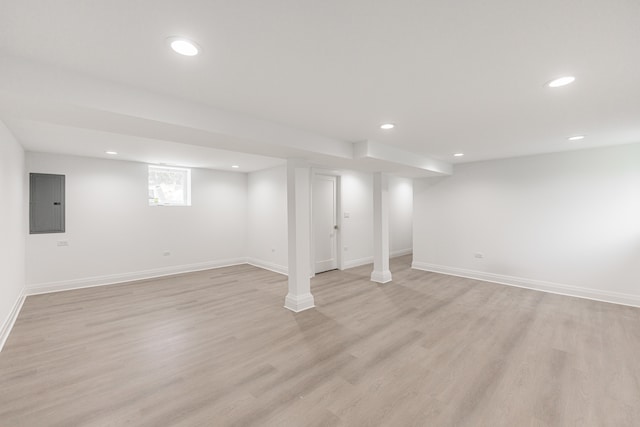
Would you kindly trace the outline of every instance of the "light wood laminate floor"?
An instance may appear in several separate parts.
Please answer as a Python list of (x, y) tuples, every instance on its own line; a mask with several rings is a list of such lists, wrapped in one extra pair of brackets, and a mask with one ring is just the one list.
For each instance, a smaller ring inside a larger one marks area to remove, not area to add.
[(243, 265), (153, 280), (28, 297), (4, 350), (0, 354), (0, 426), (338, 426), (640, 426), (640, 309), (544, 293), (410, 269), (410, 256), (392, 260), (393, 282), (381, 286), (368, 280), (371, 266), (320, 274), (311, 282), (317, 308), (296, 314), (282, 308), (286, 289), (286, 277), (247, 265)]

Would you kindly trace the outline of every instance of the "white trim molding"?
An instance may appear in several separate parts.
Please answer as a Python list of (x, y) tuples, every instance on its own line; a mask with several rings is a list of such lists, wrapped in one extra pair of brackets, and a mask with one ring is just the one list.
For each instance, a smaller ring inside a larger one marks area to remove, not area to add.
[(0, 329), (0, 352), (3, 348), (15, 323), (18, 316), (26, 298), (25, 293), (23, 289), (17, 299), (11, 311), (3, 323)]
[(218, 268), (248, 263), (246, 258), (236, 258), (232, 259), (221, 260), (192, 264), (168, 267), (143, 271), (75, 279), (71, 280), (27, 285), (25, 295), (32, 295), (77, 289), (99, 286), (110, 285), (146, 279)]
[(464, 269), (415, 261), (411, 264), (413, 269), (428, 271), (455, 276), (468, 278), (505, 285), (529, 289), (568, 296), (588, 299), (605, 302), (636, 307), (640, 307), (640, 296), (610, 291), (597, 290), (570, 285), (556, 283), (537, 280)]
[(356, 267), (373, 263), (373, 256), (368, 256), (370, 257), (366, 257), (352, 260), (348, 260), (344, 261), (343, 265), (343, 269), (347, 269)]
[(371, 274), (370, 279), (371, 281), (383, 284), (387, 283), (392, 281), (392, 275), (390, 271), (391, 270), (377, 271), (374, 270)]
[(248, 258), (246, 262), (248, 264), (260, 268), (284, 275), (288, 275), (288, 267), (277, 264), (254, 258)]
[(390, 253), (390, 258), (394, 258), (402, 256), (411, 254), (413, 253), (413, 249), (411, 248), (405, 248), (407, 249), (403, 249), (392, 251)]
[[(370, 257), (366, 257), (352, 260), (344, 261), (343, 269), (348, 269), (374, 263), (373, 262), (373, 256), (368, 256)], [(412, 248), (403, 249), (390, 252), (390, 258), (393, 258), (406, 255), (412, 254), (413, 252)]]
[(314, 297), (310, 293), (302, 295), (294, 295), (290, 293), (285, 297), (285, 303), (284, 307), (296, 313), (316, 307), (315, 306), (314, 301)]

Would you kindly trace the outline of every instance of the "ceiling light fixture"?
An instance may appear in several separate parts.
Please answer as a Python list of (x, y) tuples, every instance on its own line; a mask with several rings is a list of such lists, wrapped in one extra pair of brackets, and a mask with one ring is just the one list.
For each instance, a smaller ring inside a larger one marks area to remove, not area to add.
[(557, 78), (550, 81), (546, 83), (546, 87), (547, 86), (551, 88), (555, 88), (564, 86), (574, 82), (576, 77), (572, 76), (562, 76), (564, 77)]
[(454, 156), (456, 157), (460, 157), (464, 156), (464, 153), (455, 153)]
[(230, 167), (235, 168), (239, 168), (239, 165), (233, 165)]
[(577, 135), (566, 138), (570, 141), (575, 141), (584, 139), (586, 137), (583, 135)]
[(119, 154), (115, 151), (106, 151), (105, 153), (109, 155), (116, 155)]
[(176, 51), (175, 52), (185, 56), (193, 56), (197, 55), (202, 50), (196, 43), (188, 39), (181, 37), (168, 37), (167, 41), (172, 50)]
[(380, 126), (381, 129), (385, 130), (389, 130), (394, 128), (395, 126), (395, 124), (391, 123), (385, 123)]

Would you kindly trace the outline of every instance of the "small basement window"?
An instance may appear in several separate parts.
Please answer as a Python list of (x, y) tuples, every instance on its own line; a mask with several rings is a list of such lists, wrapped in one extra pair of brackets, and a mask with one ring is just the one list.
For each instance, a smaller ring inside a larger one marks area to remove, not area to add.
[(149, 206), (191, 206), (191, 170), (187, 168), (148, 165), (148, 190)]

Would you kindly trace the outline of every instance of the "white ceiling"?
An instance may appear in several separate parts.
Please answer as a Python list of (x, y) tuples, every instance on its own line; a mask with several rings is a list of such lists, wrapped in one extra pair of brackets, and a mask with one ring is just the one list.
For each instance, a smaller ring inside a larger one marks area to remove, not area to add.
[[(154, 0), (89, 2), (84, 0), (57, 2), (46, 0), (0, 1), (0, 53), (32, 61), (59, 73), (69, 72), (147, 92), (154, 93), (316, 135), (337, 142), (375, 141), (423, 156), (454, 163), (609, 145), (640, 142), (640, 23), (640, 3), (636, 0), (513, 0), (467, 1), (275, 0), (270, 1)], [(177, 55), (166, 47), (165, 38), (174, 35), (190, 37), (203, 47), (202, 55), (190, 58)], [(289, 145), (285, 151), (253, 146), (243, 146), (240, 151), (280, 157), (303, 156), (308, 148)], [(41, 121), (45, 118), (5, 106), (0, 119)], [(543, 86), (549, 79), (568, 74), (577, 76), (575, 84), (552, 90)], [(30, 144), (41, 146), (47, 132), (12, 129), (15, 133), (30, 132)], [(92, 122), (78, 118), (71, 127), (94, 129)], [(231, 145), (209, 138), (208, 147), (229, 149)], [(398, 124), (393, 131), (381, 131), (378, 125), (389, 121)], [(576, 134), (588, 135), (582, 142), (567, 142), (566, 137)], [(144, 137), (134, 124), (126, 133)], [(452, 158), (453, 152), (465, 152), (463, 158)], [(88, 101), (79, 107), (97, 107)], [(187, 139), (171, 142), (194, 143)], [(19, 78), (29, 80), (29, 72)], [(36, 96), (29, 102), (39, 104)]]

